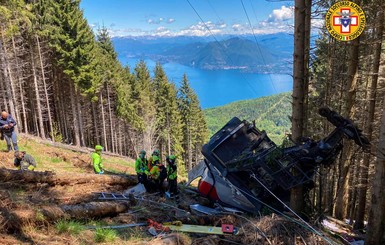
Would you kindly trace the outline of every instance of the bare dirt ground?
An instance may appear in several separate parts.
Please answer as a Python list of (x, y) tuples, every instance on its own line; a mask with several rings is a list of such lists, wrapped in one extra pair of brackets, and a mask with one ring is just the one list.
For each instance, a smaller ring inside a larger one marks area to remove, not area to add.
[[(80, 184), (52, 185), (45, 183), (26, 183), (22, 180), (12, 181), (0, 181), (0, 244), (93, 244), (97, 243), (114, 244), (225, 244), (327, 244), (323, 239), (301, 226), (291, 221), (275, 215), (260, 217), (250, 217), (242, 215), (199, 216), (190, 212), (189, 205), (199, 203), (206, 205), (210, 204), (208, 200), (180, 186), (181, 193), (179, 201), (172, 199), (168, 199), (154, 195), (146, 195), (143, 199), (112, 203), (109, 211), (97, 213), (98, 207), (97, 192), (109, 192), (120, 193), (127, 189), (127, 186), (92, 182)], [(38, 164), (36, 171), (52, 171), (56, 173), (71, 175), (81, 173), (85, 175), (93, 173), (89, 153), (80, 152), (54, 147), (47, 143), (42, 142), (38, 143), (31, 136), (19, 139), (20, 148), (34, 156)], [(148, 218), (160, 223), (178, 220), (186, 224), (191, 224), (211, 226), (219, 226), (223, 223), (232, 224), (239, 228), (240, 234), (223, 236), (176, 233), (165, 233), (157, 237), (150, 235), (147, 226), (134, 227), (114, 230), (111, 240), (100, 238), (97, 231), (83, 228), (87, 226), (92, 226), (128, 224), (148, 221)], [(104, 164), (107, 170), (122, 174), (134, 174), (132, 159), (109, 156), (104, 156)], [(13, 164), (13, 153), (0, 152), (0, 168), (14, 169)], [(80, 224), (80, 228), (72, 229), (60, 229), (60, 224), (67, 224), (72, 221)], [(6, 147), (1, 141), (0, 150)], [(68, 215), (68, 209), (74, 209)]]

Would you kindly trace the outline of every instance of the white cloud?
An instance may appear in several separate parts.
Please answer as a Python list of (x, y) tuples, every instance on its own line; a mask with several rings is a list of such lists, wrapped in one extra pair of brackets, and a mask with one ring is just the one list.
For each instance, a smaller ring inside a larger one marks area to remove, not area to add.
[(284, 22), (271, 22), (263, 21), (258, 24), (259, 25), (253, 25), (251, 28), (249, 23), (242, 24), (240, 23), (235, 23), (231, 26), (232, 30), (232, 34), (242, 35), (243, 34), (269, 34), (281, 32), (286, 32), (288, 33), (293, 31), (292, 26)]
[(145, 31), (141, 29), (137, 28), (129, 28), (119, 29), (109, 28), (108, 31), (111, 37), (116, 37), (133, 36), (137, 36), (146, 35), (149, 34)]
[(222, 22), (218, 23), (213, 23), (212, 21), (208, 21), (206, 22), (199, 22), (184, 29), (177, 33), (175, 34), (178, 35), (199, 36), (207, 36), (213, 34), (213, 35), (218, 34), (222, 34), (224, 33), (227, 26), (226, 24)]
[(270, 14), (268, 20), (267, 18), (267, 22), (279, 22), (288, 20), (293, 19), (294, 15), (294, 7), (289, 7), (283, 6), (279, 9), (274, 9), (272, 13)]
[(175, 19), (171, 18), (170, 18), (168, 19), (167, 20), (168, 25), (169, 24), (175, 22)]
[(165, 23), (169, 24), (175, 22), (175, 19), (171, 18), (165, 18), (161, 17), (159, 18), (149, 18), (145, 21), (149, 24), (153, 24), (157, 25), (158, 24)]
[(154, 33), (151, 35), (158, 36), (172, 36), (172, 32), (167, 28), (163, 27), (165, 26), (161, 26), (157, 28), (156, 27), (155, 33)]
[(147, 20), (147, 23), (150, 24), (159, 24), (160, 22), (161, 21), (157, 20), (151, 18)]

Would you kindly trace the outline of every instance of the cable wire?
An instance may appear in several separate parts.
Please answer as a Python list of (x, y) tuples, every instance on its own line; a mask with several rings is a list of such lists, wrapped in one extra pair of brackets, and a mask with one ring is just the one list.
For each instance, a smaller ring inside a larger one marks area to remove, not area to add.
[[(248, 21), (250, 28), (252, 32), (252, 34), (256, 43), (256, 45), (261, 56), (264, 66), (266, 67), (267, 64), (263, 54), (262, 52), (259, 44), (255, 34), (254, 32), (254, 28), (253, 28), (249, 17), (247, 13), (246, 9), (244, 5), (243, 0), (241, 0), (241, 2), (243, 9)], [(277, 92), (277, 91), (273, 81), (271, 77), (270, 72), (268, 76), (271, 83), (275, 92), (276, 94)]]
[(320, 237), (324, 240), (329, 244), (333, 244), (333, 242), (331, 241), (321, 233), (314, 228), (291, 209), (281, 200), (264, 185), (261, 181), (256, 178), (254, 173), (253, 172), (250, 176), (254, 178), (257, 182), (279, 201), (282, 204), (287, 208), (297, 217), (298, 217), (301, 222), (295, 220), (276, 209), (266, 203), (265, 203), (254, 196), (239, 188), (235, 186), (234, 186), (237, 190), (250, 197), (264, 205), (272, 210), (277, 213), (283, 216), (297, 224), (307, 229)]
[[(204, 26), (208, 31), (210, 35), (211, 35), (222, 50), (228, 59), (230, 59), (230, 61), (234, 63), (230, 56), (228, 54), (225, 47), (224, 47), (222, 43), (220, 43), (213, 33), (212, 33), (210, 29), (207, 25), (206, 23), (198, 12), (189, 0), (186, 0), (195, 13), (201, 21)], [(243, 78), (246, 82), (252, 92), (257, 96), (257, 92), (256, 91), (247, 78), (243, 73), (240, 73)]]

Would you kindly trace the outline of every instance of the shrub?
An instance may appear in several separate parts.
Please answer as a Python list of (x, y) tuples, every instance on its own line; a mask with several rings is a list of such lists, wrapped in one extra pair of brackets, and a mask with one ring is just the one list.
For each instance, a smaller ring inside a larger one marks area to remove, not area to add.
[(97, 228), (95, 232), (95, 242), (99, 243), (102, 242), (112, 242), (116, 239), (118, 234), (117, 233), (115, 230), (109, 229), (105, 229)]
[(63, 233), (78, 234), (83, 230), (83, 226), (80, 222), (74, 221), (63, 220), (59, 220), (55, 225), (55, 226), (59, 233)]

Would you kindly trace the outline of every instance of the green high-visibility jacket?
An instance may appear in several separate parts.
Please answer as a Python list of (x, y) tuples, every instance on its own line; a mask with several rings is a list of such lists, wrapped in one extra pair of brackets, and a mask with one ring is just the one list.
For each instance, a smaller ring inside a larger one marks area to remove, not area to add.
[(167, 177), (168, 179), (173, 180), (177, 178), (177, 168), (176, 164), (170, 165), (172, 164), (168, 164), (167, 169)]
[(135, 165), (135, 169), (137, 174), (144, 174), (142, 173), (148, 174), (149, 172), (147, 163), (147, 159), (146, 158), (142, 159), (140, 157), (136, 159)]
[(96, 152), (93, 152), (91, 158), (92, 156), (92, 161), (95, 173), (100, 173), (104, 167), (102, 163), (102, 159), (100, 153)]
[(152, 167), (150, 171), (151, 177), (156, 180), (159, 178), (160, 174), (160, 170), (158, 166), (156, 165)]

